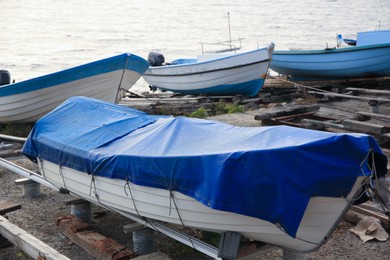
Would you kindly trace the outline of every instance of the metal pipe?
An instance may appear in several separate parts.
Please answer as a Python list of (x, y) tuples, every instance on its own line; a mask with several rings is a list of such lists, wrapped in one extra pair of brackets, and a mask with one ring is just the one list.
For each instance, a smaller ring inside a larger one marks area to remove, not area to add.
[(144, 229), (136, 231), (133, 232), (133, 238), (132, 236), (133, 242), (133, 250), (136, 254), (140, 255), (144, 255), (149, 254), (155, 252), (154, 245), (153, 247), (153, 242), (154, 230), (153, 230), (149, 228), (144, 228)]
[(43, 185), (52, 189), (59, 191), (59, 188), (55, 186), (47, 181), (40, 175), (36, 173), (22, 167), (6, 160), (2, 158), (0, 158), (0, 166), (1, 166), (10, 170), (18, 174), (28, 178), (42, 184)]
[(231, 13), (227, 12), (228, 18), (229, 33), (229, 40), (230, 50), (232, 50), (232, 42), (231, 35), (230, 20), (230, 14)]
[(0, 138), (3, 139), (14, 141), (20, 142), (24, 142), (28, 139), (23, 137), (19, 137), (8, 135), (0, 134)]

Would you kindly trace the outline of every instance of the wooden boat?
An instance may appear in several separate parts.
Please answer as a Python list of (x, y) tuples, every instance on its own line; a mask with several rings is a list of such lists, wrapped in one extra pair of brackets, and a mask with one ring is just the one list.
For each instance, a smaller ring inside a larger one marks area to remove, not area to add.
[(345, 38), (342, 34), (338, 34), (337, 37), (337, 43), (338, 47), (355, 46), (364, 46), (378, 44), (385, 44), (390, 43), (390, 30), (376, 30), (372, 31), (358, 32), (356, 36), (356, 39), (352, 38)]
[(120, 100), (125, 93), (123, 90), (128, 90), (141, 76), (147, 69), (149, 65), (146, 60), (133, 54), (126, 53), (120, 55), (96, 61), (83, 65), (50, 74), (16, 83), (4, 85), (0, 87), (0, 123), (19, 123), (34, 122), (60, 104), (68, 98), (72, 96), (86, 96), (95, 98), (114, 103)]
[(340, 79), (363, 78), (381, 77), (390, 76), (390, 41), (385, 42), (381, 41), (364, 40), (368, 38), (374, 39), (377, 37), (371, 37), (371, 35), (362, 33), (363, 38), (357, 41), (356, 46), (352, 46), (346, 41), (339, 37), (338, 41), (340, 46), (343, 45), (348, 47), (338, 48), (329, 48), (322, 50), (278, 50), (274, 51), (273, 59), (270, 68), (280, 74), (288, 76), (294, 80), (331, 80)]
[(186, 94), (203, 95), (232, 95), (255, 96), (259, 91), (263, 85), (266, 77), (274, 48), (274, 44), (270, 44), (270, 46), (256, 50), (242, 53), (228, 55), (226, 54), (210, 54), (197, 56), (197, 59), (179, 59), (167, 65), (159, 66), (151, 66), (145, 73), (143, 77), (148, 84), (156, 88), (163, 90)]
[(386, 173), (387, 160), (373, 137), (361, 134), (337, 134), (283, 126), (265, 127), (237, 127), (218, 122), (182, 117), (152, 116), (136, 110), (84, 97), (72, 97), (36, 123), (24, 145), (22, 152), (33, 160), (38, 161), (42, 176), (49, 182), (57, 187), (66, 189), (80, 197), (120, 213), (125, 212), (137, 215), (152, 224), (161, 221), (214, 232), (234, 231), (246, 238), (261, 241), (299, 252), (313, 251), (322, 245), (330, 235), (348, 209), (360, 195), (363, 185), (370, 181), (374, 174), (371, 169), (376, 169), (375, 175), (379, 176)]

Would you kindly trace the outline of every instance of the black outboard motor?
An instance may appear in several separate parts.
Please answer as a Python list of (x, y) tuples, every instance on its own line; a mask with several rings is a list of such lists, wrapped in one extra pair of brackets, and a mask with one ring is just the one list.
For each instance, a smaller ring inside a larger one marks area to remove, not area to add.
[(11, 84), (10, 83), (10, 73), (6, 70), (0, 70), (0, 86), (5, 85)]
[(165, 57), (160, 53), (156, 52), (150, 52), (148, 56), (148, 61), (151, 66), (161, 66), (163, 65), (165, 61)]

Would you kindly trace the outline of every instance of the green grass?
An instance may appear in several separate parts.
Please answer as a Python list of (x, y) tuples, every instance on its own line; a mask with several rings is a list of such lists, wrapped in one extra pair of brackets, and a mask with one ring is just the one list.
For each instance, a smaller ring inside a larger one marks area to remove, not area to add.
[(215, 103), (213, 107), (209, 111), (204, 108), (203, 106), (188, 115), (189, 117), (200, 118), (206, 118), (210, 116), (235, 113), (243, 112), (244, 110), (243, 106), (240, 105), (236, 103), (232, 103), (218, 102), (219, 103)]

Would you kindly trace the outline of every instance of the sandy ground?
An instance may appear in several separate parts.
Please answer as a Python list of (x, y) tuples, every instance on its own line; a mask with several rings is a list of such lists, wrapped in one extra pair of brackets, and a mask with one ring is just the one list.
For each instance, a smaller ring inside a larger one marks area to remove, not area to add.
[[(0, 168), (0, 199), (22, 204), (22, 209), (7, 214), (10, 221), (38, 238), (71, 259), (79, 259), (88, 260), (93, 258), (63, 235), (59, 233), (56, 224), (57, 218), (70, 213), (70, 207), (63, 203), (70, 199), (70, 195), (61, 194), (46, 187), (42, 187), (41, 195), (36, 198), (27, 198), (22, 195), (21, 187), (14, 184), (14, 180), (21, 177), (7, 170)], [(389, 259), (390, 245), (390, 240), (385, 242), (371, 241), (364, 243), (355, 235), (348, 231), (353, 225), (343, 220), (324, 246), (318, 250), (308, 255), (308, 259)], [(129, 223), (127, 219), (115, 213), (108, 211), (97, 206), (93, 206), (92, 224), (95, 229), (108, 237), (112, 238), (132, 249), (131, 235), (122, 233), (123, 225)], [(173, 259), (210, 259), (160, 234), (156, 234), (155, 245), (156, 249), (165, 253)], [(256, 111), (213, 117), (212, 119), (237, 125), (254, 126), (260, 126), (259, 121), (252, 120)], [(17, 247), (0, 249), (0, 259), (28, 259)], [(283, 259), (282, 249), (276, 249), (265, 255), (253, 258), (256, 259)], [(18, 159), (13, 162), (35, 171), (37, 166), (26, 159)], [(345, 106), (350, 108), (350, 104)]]

